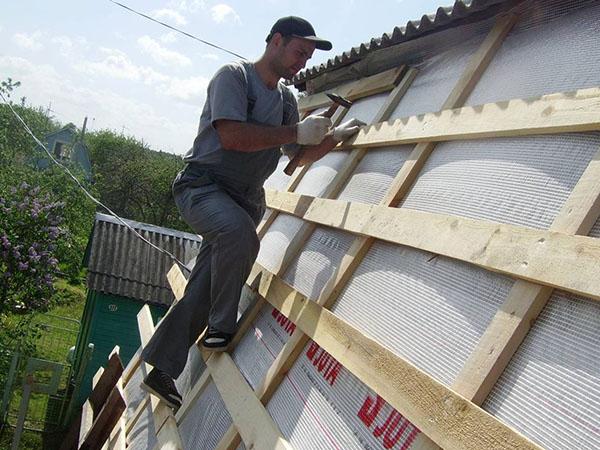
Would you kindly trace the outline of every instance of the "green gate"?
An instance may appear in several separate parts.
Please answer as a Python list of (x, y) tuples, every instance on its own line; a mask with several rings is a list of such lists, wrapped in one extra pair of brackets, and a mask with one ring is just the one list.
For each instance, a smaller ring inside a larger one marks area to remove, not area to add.
[(72, 379), (72, 364), (73, 352), (79, 330), (80, 322), (74, 319), (46, 314), (37, 316), (32, 324), (40, 329), (40, 335), (36, 342), (36, 352), (31, 355), (24, 355), (17, 346), (10, 356), (10, 363), (2, 384), (2, 402), (0, 406), (0, 417), (3, 429), (2, 434), (11, 433), (12, 437), (11, 449), (29, 448), (34, 444), (25, 442), (19, 447), (24, 432), (28, 431), (27, 436), (45, 448), (54, 448), (58, 442), (68, 420), (71, 408), (70, 401), (79, 383)]

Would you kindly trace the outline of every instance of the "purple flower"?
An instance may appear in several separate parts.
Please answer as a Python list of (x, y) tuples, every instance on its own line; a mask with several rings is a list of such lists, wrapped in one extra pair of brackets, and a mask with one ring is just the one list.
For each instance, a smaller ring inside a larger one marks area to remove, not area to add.
[(28, 263), (20, 262), (19, 261), (18, 268), (20, 271), (24, 271), (28, 269)]
[(24, 190), (29, 188), (30, 187), (28, 183), (24, 182), (22, 182), (21, 186), (20, 184), (20, 189), (23, 189)]
[(21, 253), (15, 248), (13, 252), (13, 254), (14, 258), (18, 259), (21, 258)]
[(49, 265), (53, 268), (55, 268), (58, 264), (58, 260), (56, 258), (52, 257), (48, 260)]
[(11, 244), (7, 236), (5, 235), (3, 235), (0, 239), (2, 242), (3, 247), (6, 249), (10, 249), (11, 245)]

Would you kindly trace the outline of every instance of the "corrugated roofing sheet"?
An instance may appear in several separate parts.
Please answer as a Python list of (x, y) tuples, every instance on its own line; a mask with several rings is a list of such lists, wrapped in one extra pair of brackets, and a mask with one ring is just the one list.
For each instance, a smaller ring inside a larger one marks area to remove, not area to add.
[[(169, 257), (145, 243), (126, 227), (111, 216), (98, 213), (86, 252), (85, 263), (88, 269), (87, 286), (91, 289), (110, 294), (128, 297), (155, 304), (170, 305), (174, 299), (166, 276), (173, 263)], [(196, 235), (154, 225), (125, 220), (131, 226), (152, 243), (172, 253), (180, 260), (186, 263), (197, 255), (201, 244), (201, 238)]]
[(323, 73), (360, 60), (368, 54), (377, 50), (393, 46), (442, 29), (462, 23), (469, 19), (478, 20), (488, 16), (482, 13), (490, 8), (489, 14), (493, 14), (499, 12), (497, 7), (504, 3), (511, 5), (519, 3), (519, 0), (457, 0), (452, 6), (444, 7), (439, 7), (435, 13), (423, 15), (421, 19), (408, 21), (405, 26), (397, 27), (390, 33), (385, 33), (381, 36), (364, 43), (330, 59), (325, 63), (309, 68), (299, 73), (291, 80), (292, 84), (298, 85)]

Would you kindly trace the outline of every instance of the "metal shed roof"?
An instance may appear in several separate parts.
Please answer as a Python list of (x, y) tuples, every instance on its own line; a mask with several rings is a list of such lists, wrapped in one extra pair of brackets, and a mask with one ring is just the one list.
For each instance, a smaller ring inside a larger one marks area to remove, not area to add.
[(291, 80), (292, 84), (299, 85), (324, 73), (358, 61), (367, 55), (377, 50), (393, 46), (435, 32), (464, 23), (476, 21), (497, 13), (503, 4), (515, 5), (520, 0), (456, 0), (452, 6), (444, 7), (439, 7), (435, 13), (423, 15), (421, 19), (408, 21), (406, 25), (394, 28), (392, 32), (384, 34), (338, 55), (321, 64), (307, 69), (299, 73)]
[[(112, 216), (97, 213), (94, 226), (86, 251), (84, 262), (88, 269), (87, 284), (89, 289), (115, 295), (123, 296), (155, 304), (170, 305), (173, 300), (173, 294), (169, 286), (166, 276), (173, 263), (169, 257), (153, 248), (137, 237), (134, 233)], [(125, 219), (127, 223), (152, 243), (172, 253), (180, 260), (187, 263), (198, 254), (201, 243), (200, 236), (171, 229)]]

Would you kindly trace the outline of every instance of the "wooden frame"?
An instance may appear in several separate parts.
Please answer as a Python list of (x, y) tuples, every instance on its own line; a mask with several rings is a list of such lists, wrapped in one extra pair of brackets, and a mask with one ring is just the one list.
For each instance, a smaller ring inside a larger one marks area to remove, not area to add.
[[(479, 48), (472, 57), (456, 85), (443, 105), (442, 109), (455, 108), (461, 106), (470, 93), (501, 43), (516, 21), (516, 15), (508, 15), (499, 18), (497, 22)], [(355, 240), (350, 249), (344, 257), (337, 272), (333, 275), (317, 301), (320, 306), (330, 307), (337, 298), (337, 296), (373, 243), (373, 239), (362, 237)], [(398, 203), (400, 199), (407, 191), (431, 152), (435, 148), (435, 143), (426, 143), (417, 145), (393, 181), (381, 205), (392, 206)], [(275, 360), (258, 390), (262, 401), (266, 403), (283, 378), (283, 374), (289, 369), (308, 340), (307, 336), (296, 331), (284, 347), (280, 355), (286, 355)], [(295, 255), (299, 250), (310, 234), (303, 234), (301, 230), (288, 248), (288, 254)], [(222, 441), (219, 448), (234, 448), (235, 441), (226, 442)], [(435, 447), (428, 439), (422, 438), (422, 447), (431, 448)], [(314, 229), (314, 225), (307, 225), (305, 229)], [(364, 155), (366, 150), (361, 148), (359, 154)], [(375, 122), (379, 122), (385, 118), (380, 116)], [(390, 105), (387, 114), (395, 107)]]

